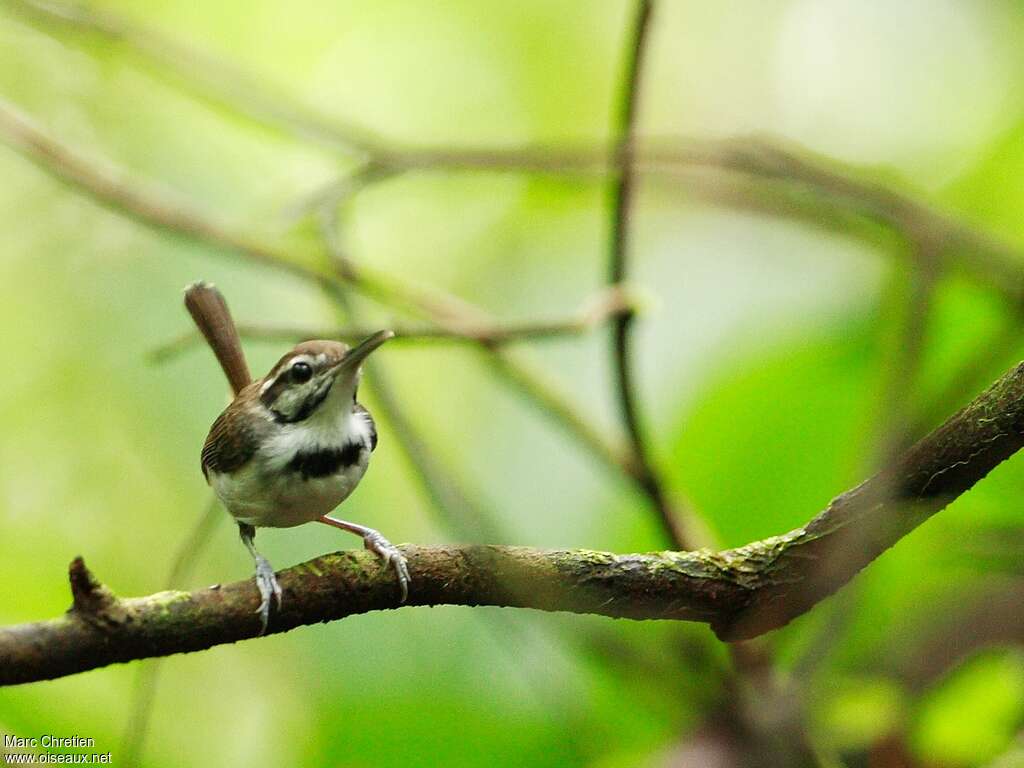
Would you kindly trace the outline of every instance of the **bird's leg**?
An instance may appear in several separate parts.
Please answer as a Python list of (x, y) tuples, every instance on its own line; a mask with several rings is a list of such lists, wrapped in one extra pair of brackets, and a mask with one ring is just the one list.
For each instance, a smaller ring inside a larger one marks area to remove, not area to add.
[(398, 579), (401, 592), (401, 602), (405, 602), (408, 596), (408, 587), (410, 579), (406, 558), (394, 545), (377, 530), (357, 524), (338, 519), (326, 515), (319, 518), (319, 522), (353, 533), (363, 538), (365, 548), (373, 552), (383, 559), (386, 565), (394, 567)]
[(260, 616), (262, 625), (260, 635), (265, 634), (268, 626), (272, 598), (276, 599), (277, 608), (281, 609), (282, 591), (271, 565), (264, 557), (257, 552), (254, 544), (255, 530), (253, 526), (243, 523), (239, 523), (240, 538), (254, 559), (255, 565), (255, 578), (262, 600), (257, 612)]

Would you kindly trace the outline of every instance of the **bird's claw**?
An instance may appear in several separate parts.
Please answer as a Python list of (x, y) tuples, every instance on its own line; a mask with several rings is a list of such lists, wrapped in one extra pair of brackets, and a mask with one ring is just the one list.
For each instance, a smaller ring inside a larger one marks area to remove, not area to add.
[(268, 627), (271, 610), (271, 602), (275, 599), (277, 609), (280, 609), (282, 602), (282, 590), (271, 565), (266, 559), (261, 556), (256, 559), (256, 567), (255, 580), (262, 599), (260, 605), (256, 611), (261, 620), (261, 628), (260, 635), (265, 634)]
[(406, 559), (399, 549), (392, 544), (378, 531), (371, 529), (364, 535), (364, 544), (365, 548), (377, 554), (384, 562), (386, 566), (393, 567), (397, 576), (401, 593), (400, 603), (404, 603), (408, 596), (408, 587), (411, 580)]

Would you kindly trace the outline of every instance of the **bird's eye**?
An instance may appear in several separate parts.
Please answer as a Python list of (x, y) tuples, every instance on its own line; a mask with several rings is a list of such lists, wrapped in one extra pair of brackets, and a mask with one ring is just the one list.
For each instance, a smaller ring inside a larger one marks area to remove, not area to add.
[(312, 376), (312, 367), (307, 363), (299, 361), (293, 364), (290, 370), (290, 377), (293, 382), (302, 383), (309, 381)]

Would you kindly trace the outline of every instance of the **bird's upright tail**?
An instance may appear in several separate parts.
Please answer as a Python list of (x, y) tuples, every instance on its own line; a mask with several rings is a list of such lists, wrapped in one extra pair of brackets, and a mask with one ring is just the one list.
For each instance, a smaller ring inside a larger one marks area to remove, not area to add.
[(185, 291), (185, 305), (193, 319), (217, 358), (235, 394), (251, 382), (252, 378), (241, 345), (239, 335), (223, 295), (212, 283), (197, 282), (188, 286)]

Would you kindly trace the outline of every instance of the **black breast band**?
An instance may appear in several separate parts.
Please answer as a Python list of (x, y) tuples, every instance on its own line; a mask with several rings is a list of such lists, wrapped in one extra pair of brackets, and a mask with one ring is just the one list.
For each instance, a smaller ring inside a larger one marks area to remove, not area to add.
[(349, 443), (340, 448), (319, 448), (314, 450), (297, 452), (288, 464), (287, 469), (291, 471), (301, 473), (304, 479), (326, 477), (334, 474), (341, 470), (357, 463), (364, 446), (359, 443)]

